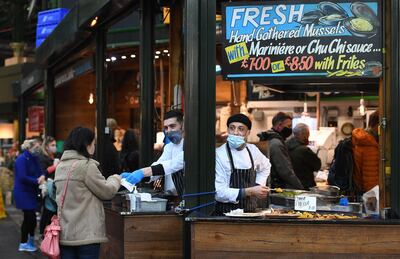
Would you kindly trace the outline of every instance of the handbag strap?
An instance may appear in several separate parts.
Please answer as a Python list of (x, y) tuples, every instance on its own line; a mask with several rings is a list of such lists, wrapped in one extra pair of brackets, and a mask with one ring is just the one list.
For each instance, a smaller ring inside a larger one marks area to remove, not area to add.
[(67, 190), (70, 178), (72, 171), (72, 170), (75, 166), (78, 161), (75, 161), (69, 169), (67, 179), (67, 181), (64, 187), (63, 193), (61, 197), (61, 205), (59, 210), (58, 208), (58, 218), (60, 218), (62, 208), (63, 208), (64, 203)]

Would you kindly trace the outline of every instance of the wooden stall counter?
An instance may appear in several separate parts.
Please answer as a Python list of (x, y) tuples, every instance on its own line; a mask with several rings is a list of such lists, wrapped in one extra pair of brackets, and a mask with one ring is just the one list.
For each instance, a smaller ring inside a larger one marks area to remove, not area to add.
[(121, 210), (105, 206), (105, 211), (106, 231), (109, 242), (102, 244), (100, 258), (104, 259), (135, 258), (183, 258), (182, 240), (183, 224), (183, 218), (171, 212), (147, 213), (133, 213), (124, 215)]
[(187, 216), (186, 221), (190, 223), (191, 239), (191, 258), (314, 258), (400, 258), (400, 220), (370, 220), (366, 219), (348, 220), (318, 220), (296, 219), (254, 219), (218, 217), (199, 218)]

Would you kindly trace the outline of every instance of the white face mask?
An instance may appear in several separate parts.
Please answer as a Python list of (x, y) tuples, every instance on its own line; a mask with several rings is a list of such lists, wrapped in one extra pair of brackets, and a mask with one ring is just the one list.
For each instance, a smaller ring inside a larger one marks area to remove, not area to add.
[(245, 138), (242, 136), (235, 135), (229, 134), (227, 139), (227, 143), (228, 141), (230, 147), (237, 149), (239, 148), (246, 143)]
[(53, 154), (55, 154), (57, 150), (56, 146), (49, 146), (48, 149), (49, 152)]

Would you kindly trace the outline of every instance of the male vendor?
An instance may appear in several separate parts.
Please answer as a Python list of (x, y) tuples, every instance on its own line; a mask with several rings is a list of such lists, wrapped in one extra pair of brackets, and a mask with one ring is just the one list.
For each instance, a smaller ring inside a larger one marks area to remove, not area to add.
[(139, 169), (131, 173), (126, 172), (121, 174), (122, 178), (125, 178), (130, 184), (137, 184), (145, 177), (151, 176), (151, 181), (157, 180), (161, 176), (165, 176), (164, 189), (165, 193), (176, 196), (177, 195), (182, 196), (184, 184), (183, 177), (184, 160), (183, 147), (183, 113), (179, 110), (170, 110), (165, 114), (163, 123), (166, 136), (170, 141), (169, 143), (165, 145), (161, 157), (155, 162), (151, 166)]
[(215, 210), (215, 215), (222, 215), (233, 210), (240, 208), (246, 212), (250, 212), (255, 210), (257, 206), (257, 199), (262, 199), (267, 197), (269, 189), (265, 184), (269, 175), (271, 166), (269, 161), (255, 145), (246, 143), (247, 138), (249, 135), (252, 124), (249, 118), (243, 114), (234, 114), (227, 120), (228, 134), (227, 142), (216, 149), (216, 173), (215, 184), (216, 194), (215, 198), (217, 202)]

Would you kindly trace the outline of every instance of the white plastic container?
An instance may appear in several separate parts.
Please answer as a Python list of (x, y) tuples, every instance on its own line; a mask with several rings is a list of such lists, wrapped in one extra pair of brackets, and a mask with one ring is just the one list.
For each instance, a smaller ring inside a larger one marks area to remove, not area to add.
[(166, 211), (167, 199), (157, 198), (152, 198), (152, 200), (150, 201), (140, 201), (139, 205), (137, 209), (138, 212), (161, 212)]

